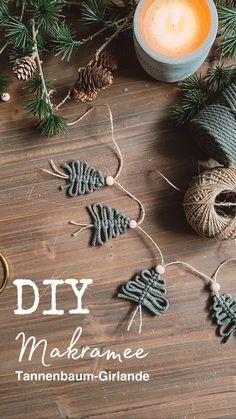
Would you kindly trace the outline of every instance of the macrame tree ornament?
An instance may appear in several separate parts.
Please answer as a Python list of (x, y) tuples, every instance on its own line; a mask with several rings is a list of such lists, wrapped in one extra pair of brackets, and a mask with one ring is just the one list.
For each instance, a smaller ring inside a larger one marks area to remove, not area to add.
[[(73, 160), (63, 165), (62, 168), (58, 167), (52, 159), (49, 162), (52, 170), (43, 169), (41, 170), (54, 176), (65, 180), (67, 185), (59, 187), (61, 190), (65, 190), (69, 197), (76, 197), (80, 195), (89, 194), (103, 187), (115, 185), (131, 196), (129, 193), (117, 180), (121, 173), (123, 168), (123, 156), (117, 143), (114, 136), (114, 126), (112, 113), (110, 107), (107, 105), (97, 105), (84, 113), (83, 117), (98, 107), (104, 107), (108, 110), (109, 114), (112, 141), (114, 145), (119, 163), (118, 168), (114, 177), (110, 175), (104, 176), (101, 171), (99, 171), (92, 167), (87, 162), (80, 160)], [(81, 117), (72, 123), (73, 124), (81, 120)]]
[(204, 279), (207, 283), (211, 291), (212, 299), (211, 312), (213, 313), (213, 317), (214, 321), (218, 327), (217, 330), (218, 334), (222, 337), (222, 343), (228, 343), (231, 339), (236, 333), (236, 299), (229, 294), (220, 294), (219, 292), (221, 288), (220, 284), (217, 282), (217, 278), (220, 271), (225, 265), (231, 262), (236, 262), (236, 258), (232, 258), (227, 260), (220, 264), (212, 277), (210, 277), (199, 271), (189, 264), (181, 261), (177, 261), (171, 262), (165, 265), (165, 267), (179, 264), (184, 266), (188, 268), (191, 272), (196, 274)]
[(218, 326), (218, 333), (222, 338), (222, 342), (225, 343), (229, 342), (233, 336), (236, 332), (236, 299), (229, 294), (223, 293), (225, 294), (219, 294), (220, 289), (221, 289), (220, 285), (217, 281), (217, 276), (221, 268), (227, 263), (232, 261), (236, 261), (236, 257), (232, 259), (228, 260), (221, 264), (217, 270), (211, 281), (210, 286), (213, 297), (213, 304), (212, 309), (214, 316), (215, 321)]
[(92, 224), (84, 224), (70, 221), (71, 224), (81, 227), (77, 232), (73, 233), (74, 238), (85, 229), (92, 229), (93, 233), (91, 243), (93, 246), (104, 245), (110, 240), (118, 237), (123, 234), (127, 232), (129, 228), (132, 228), (133, 223), (137, 223), (135, 220), (131, 220), (124, 214), (120, 212), (116, 209), (104, 205), (100, 203), (95, 203), (87, 208), (91, 216), (92, 220)]
[(149, 310), (153, 314), (156, 316), (159, 316), (168, 310), (169, 306), (169, 302), (166, 296), (166, 285), (165, 281), (161, 276), (161, 272), (165, 273), (164, 272), (164, 267), (160, 265), (155, 268), (156, 269), (144, 270), (142, 271), (131, 280), (125, 284), (122, 285), (121, 290), (116, 297), (129, 300), (139, 304), (134, 312), (130, 322), (127, 330), (129, 331), (138, 310), (139, 310), (140, 321), (139, 326), (139, 335), (142, 330), (142, 306)]

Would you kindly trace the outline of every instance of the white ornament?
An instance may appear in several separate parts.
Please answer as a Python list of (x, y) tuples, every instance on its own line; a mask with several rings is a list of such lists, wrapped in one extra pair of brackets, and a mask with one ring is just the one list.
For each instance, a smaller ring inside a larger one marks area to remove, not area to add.
[(156, 272), (161, 275), (165, 273), (165, 267), (162, 265), (157, 265), (155, 268)]
[(114, 183), (114, 178), (111, 176), (107, 176), (105, 182), (106, 180), (106, 185), (108, 186), (112, 186)]
[(10, 100), (10, 94), (8, 92), (4, 92), (3, 94), (2, 92), (1, 99), (2, 101), (7, 102)]
[(130, 220), (129, 225), (130, 228), (133, 229), (137, 227), (137, 222), (134, 220)]

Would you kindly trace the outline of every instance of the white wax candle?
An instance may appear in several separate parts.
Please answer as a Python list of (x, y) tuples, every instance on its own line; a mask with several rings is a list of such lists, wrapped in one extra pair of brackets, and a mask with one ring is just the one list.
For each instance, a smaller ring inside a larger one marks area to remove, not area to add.
[(170, 56), (181, 56), (186, 55), (195, 50), (206, 38), (210, 29), (210, 15), (207, 16), (207, 10), (201, 7), (201, 3), (196, 5), (195, 1), (183, 0), (154, 0), (144, 15), (143, 24), (143, 31), (146, 41), (152, 49), (163, 55)]

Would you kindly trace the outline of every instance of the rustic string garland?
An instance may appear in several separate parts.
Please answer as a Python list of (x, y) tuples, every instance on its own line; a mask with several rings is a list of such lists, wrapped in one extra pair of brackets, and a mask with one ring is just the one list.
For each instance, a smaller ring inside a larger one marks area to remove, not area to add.
[[(176, 264), (180, 264), (208, 280), (214, 300), (213, 307), (216, 322), (219, 327), (219, 333), (225, 342), (229, 341), (236, 330), (236, 300), (228, 294), (219, 295), (220, 285), (215, 281), (221, 268), (227, 263), (235, 259), (227, 260), (219, 266), (213, 278), (208, 277), (187, 263), (180, 261), (171, 262), (165, 265), (163, 254), (157, 243), (141, 226), (145, 218), (145, 210), (141, 201), (116, 181), (123, 168), (123, 157), (114, 137), (114, 130), (112, 113), (110, 107), (105, 105), (109, 111), (112, 136), (112, 140), (116, 148), (119, 161), (119, 167), (115, 176), (105, 178), (102, 173), (89, 166), (85, 161), (74, 161), (64, 165), (64, 172), (51, 160), (51, 165), (53, 172), (43, 169), (44, 171), (53, 175), (67, 180), (66, 186), (61, 188), (67, 190), (69, 196), (77, 196), (92, 192), (106, 185), (111, 186), (115, 184), (139, 204), (140, 210), (140, 216), (138, 220), (131, 219), (120, 211), (100, 203), (95, 203), (87, 207), (93, 222), (87, 224), (70, 221), (70, 223), (81, 228), (72, 235), (76, 238), (81, 232), (87, 229), (93, 229), (92, 246), (104, 245), (110, 240), (116, 238), (125, 233), (130, 229), (138, 228), (153, 243), (161, 258), (161, 264), (157, 264), (154, 268), (143, 270), (132, 279), (123, 285), (117, 296), (135, 302), (137, 306), (132, 316), (127, 329), (129, 331), (137, 313), (139, 310), (139, 334), (142, 330), (142, 307), (148, 309), (152, 314), (159, 316), (167, 311), (169, 307), (169, 301), (166, 296), (166, 282), (162, 277), (167, 267)], [(222, 228), (217, 238), (233, 238), (235, 233), (235, 213), (236, 201), (230, 202), (235, 191), (236, 170), (219, 168), (204, 173), (194, 180), (185, 195), (184, 206), (188, 221), (194, 227), (192, 220), (194, 219), (196, 223), (201, 221), (204, 228), (204, 236), (210, 227), (212, 232), (208, 237), (213, 237), (217, 226)], [(210, 220), (199, 220), (195, 214), (190, 216), (191, 211), (196, 210), (196, 206), (202, 209), (201, 216), (210, 215)], [(212, 220), (212, 206), (217, 216), (224, 218), (222, 223)], [(159, 171), (155, 171), (175, 189), (181, 191)], [(83, 114), (82, 118), (92, 110), (93, 108)], [(234, 215), (232, 219), (232, 206)], [(195, 228), (198, 233), (200, 228)], [(230, 217), (230, 223), (226, 222)], [(215, 198), (212, 200), (212, 193)], [(72, 124), (79, 121), (75, 120)]]

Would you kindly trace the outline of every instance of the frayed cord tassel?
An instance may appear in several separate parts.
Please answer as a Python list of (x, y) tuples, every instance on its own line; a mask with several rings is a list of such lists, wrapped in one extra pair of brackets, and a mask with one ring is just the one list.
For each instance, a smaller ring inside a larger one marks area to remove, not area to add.
[(127, 331), (129, 331), (131, 327), (138, 310), (139, 310), (139, 334), (141, 334), (142, 330), (142, 307), (140, 303), (136, 308), (136, 309), (133, 314), (127, 328)]
[(70, 224), (75, 225), (80, 227), (82, 228), (78, 229), (75, 233), (72, 233), (72, 237), (76, 237), (75, 238), (81, 233), (87, 229), (94, 227), (94, 225), (92, 224), (86, 224), (78, 223), (73, 221), (69, 221)]

